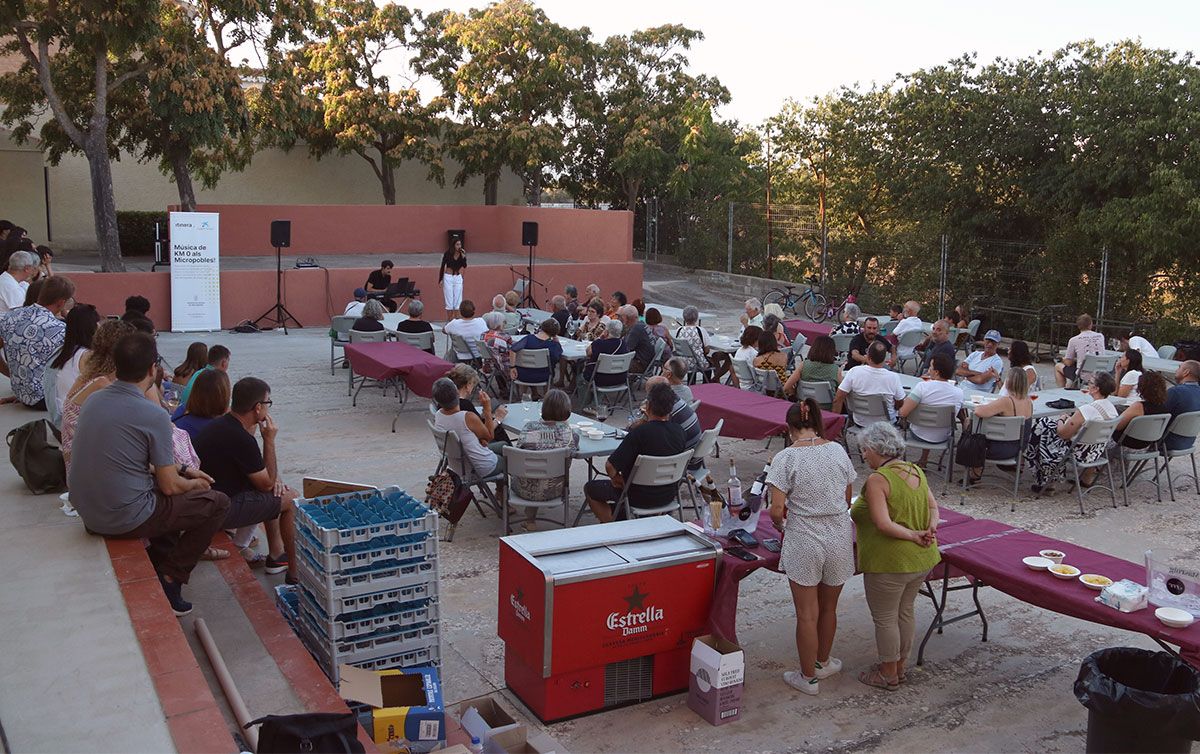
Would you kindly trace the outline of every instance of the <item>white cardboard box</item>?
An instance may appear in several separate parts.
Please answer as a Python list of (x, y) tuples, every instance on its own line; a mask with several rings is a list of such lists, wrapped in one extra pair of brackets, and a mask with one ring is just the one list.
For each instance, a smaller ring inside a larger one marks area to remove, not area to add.
[(739, 719), (741, 715), (741, 703), (745, 671), (744, 652), (738, 645), (711, 635), (707, 635), (694, 640), (691, 653), (688, 706), (712, 725), (721, 725)]

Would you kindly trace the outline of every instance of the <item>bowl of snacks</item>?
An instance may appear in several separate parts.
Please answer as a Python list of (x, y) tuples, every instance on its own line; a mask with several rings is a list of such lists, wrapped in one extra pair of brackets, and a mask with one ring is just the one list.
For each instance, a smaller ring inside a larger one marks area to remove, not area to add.
[(1193, 615), (1187, 611), (1182, 609), (1171, 607), (1160, 607), (1155, 610), (1155, 615), (1158, 620), (1169, 627), (1178, 628), (1185, 628), (1191, 625), (1195, 620)]
[(1065, 564), (1057, 564), (1049, 567), (1049, 572), (1057, 578), (1064, 579), (1076, 579), (1082, 572), (1076, 567)]
[(1033, 570), (1046, 570), (1055, 564), (1055, 562), (1046, 558), (1039, 556), (1024, 557), (1022, 561), (1027, 567)]
[(1114, 581), (1104, 576), (1096, 574), (1084, 574), (1079, 577), (1079, 581), (1089, 588), (1099, 591), (1111, 585)]
[(1049, 549), (1039, 551), (1039, 555), (1044, 558), (1051, 560), (1056, 564), (1061, 564), (1065, 557), (1064, 553), (1060, 551)]

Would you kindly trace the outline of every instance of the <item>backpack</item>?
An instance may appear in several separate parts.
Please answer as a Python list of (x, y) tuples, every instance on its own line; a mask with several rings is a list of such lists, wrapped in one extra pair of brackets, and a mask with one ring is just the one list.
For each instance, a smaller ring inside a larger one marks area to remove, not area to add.
[(956, 447), (955, 461), (958, 465), (971, 468), (978, 468), (984, 466), (989, 443), (985, 434), (973, 432), (966, 432), (960, 438)]
[(365, 748), (357, 739), (358, 725), (354, 712), (341, 713), (312, 713), (288, 715), (268, 715), (249, 722), (245, 727), (259, 724), (257, 754), (298, 754), (302, 753), (325, 754), (364, 754)]
[(452, 524), (457, 524), (473, 499), (473, 493), (463, 485), (459, 476), (448, 468), (430, 477), (426, 492), (426, 503), (430, 509), (436, 512)]
[(37, 419), (14, 429), (6, 436), (9, 448), (10, 462), (31, 491), (36, 494), (42, 494), (63, 491), (66, 486), (66, 473), (59, 431), (45, 419)]

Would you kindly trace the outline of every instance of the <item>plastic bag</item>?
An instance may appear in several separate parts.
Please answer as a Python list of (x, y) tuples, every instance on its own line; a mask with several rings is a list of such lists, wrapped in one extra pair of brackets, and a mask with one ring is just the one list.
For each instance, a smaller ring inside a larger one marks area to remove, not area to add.
[(1121, 647), (1101, 650), (1091, 654), (1083, 662), (1074, 685), (1074, 693), (1080, 703), (1091, 711), (1113, 719), (1119, 718), (1138, 728), (1143, 734), (1200, 740), (1200, 673), (1183, 661), (1167, 653), (1134, 648)]

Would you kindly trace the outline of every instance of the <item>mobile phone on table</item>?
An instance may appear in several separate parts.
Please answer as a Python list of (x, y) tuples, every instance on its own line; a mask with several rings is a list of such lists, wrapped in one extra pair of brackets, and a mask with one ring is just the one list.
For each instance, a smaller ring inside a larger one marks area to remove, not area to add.
[(759, 546), (758, 540), (751, 534), (743, 529), (736, 529), (728, 536), (731, 540), (744, 547), (751, 548)]
[(765, 539), (762, 543), (763, 547), (770, 552), (775, 553), (781, 553), (781, 540), (776, 538), (771, 538), (769, 539)]
[(757, 560), (759, 557), (749, 552), (745, 548), (735, 546), (733, 547), (727, 548), (726, 552), (744, 561), (751, 562)]

